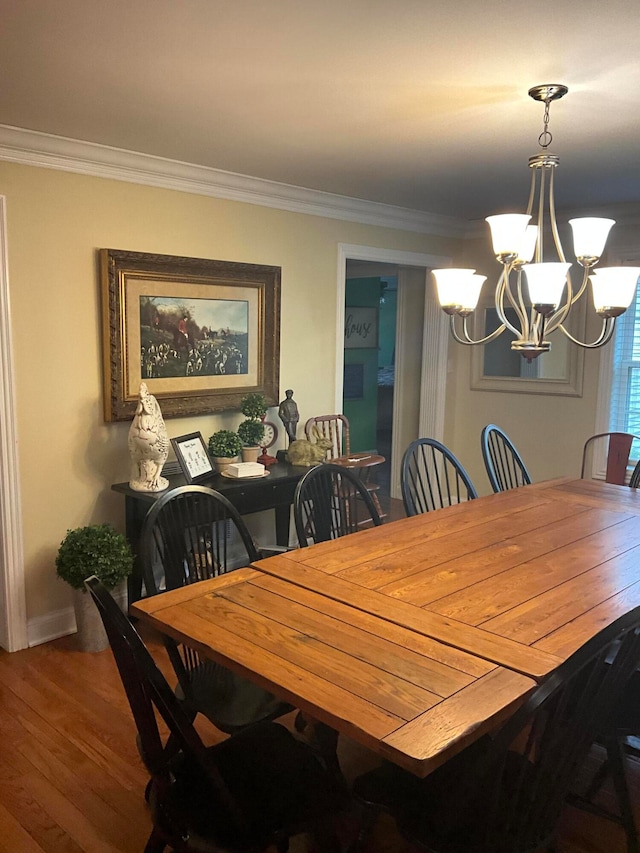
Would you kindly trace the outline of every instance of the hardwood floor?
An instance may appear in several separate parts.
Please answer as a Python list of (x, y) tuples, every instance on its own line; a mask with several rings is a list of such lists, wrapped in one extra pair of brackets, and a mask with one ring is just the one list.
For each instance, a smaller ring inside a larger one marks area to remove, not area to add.
[[(73, 636), (13, 654), (0, 651), (0, 851), (8, 853), (138, 853), (143, 850), (151, 826), (143, 794), (147, 778), (135, 746), (135, 731), (110, 651), (94, 654), (75, 651)], [(567, 807), (563, 820), (559, 848), (562, 853), (624, 853), (626, 846), (622, 830), (610, 822)], [(348, 779), (376, 764), (376, 759), (361, 746), (341, 737), (340, 758)], [(399, 853), (412, 849), (402, 843), (389, 819), (379, 820), (367, 853)], [(166, 674), (171, 673), (162, 645), (147, 636), (147, 642)], [(632, 762), (633, 795), (640, 815), (640, 763)], [(198, 726), (206, 742), (214, 743), (220, 735), (200, 717)], [(345, 842), (353, 832), (353, 819), (347, 815), (340, 821)], [(292, 843), (292, 852), (308, 849), (304, 838)]]

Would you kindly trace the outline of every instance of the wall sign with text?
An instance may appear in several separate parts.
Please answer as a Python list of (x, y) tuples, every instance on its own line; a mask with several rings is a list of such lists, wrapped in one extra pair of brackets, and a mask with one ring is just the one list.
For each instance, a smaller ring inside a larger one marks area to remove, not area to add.
[(378, 348), (378, 309), (374, 307), (362, 306), (364, 307), (345, 307), (344, 348)]

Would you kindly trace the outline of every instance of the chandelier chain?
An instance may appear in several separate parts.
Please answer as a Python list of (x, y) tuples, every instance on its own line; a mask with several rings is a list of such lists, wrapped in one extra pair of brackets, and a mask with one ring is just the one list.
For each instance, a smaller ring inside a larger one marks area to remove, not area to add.
[(542, 149), (546, 150), (551, 143), (553, 138), (551, 133), (548, 129), (550, 109), (550, 99), (545, 99), (545, 107), (543, 119), (544, 128), (538, 138), (539, 145)]

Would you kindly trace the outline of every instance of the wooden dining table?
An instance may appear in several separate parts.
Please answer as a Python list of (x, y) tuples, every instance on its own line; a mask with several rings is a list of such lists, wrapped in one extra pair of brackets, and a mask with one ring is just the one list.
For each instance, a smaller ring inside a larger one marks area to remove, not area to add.
[(137, 602), (131, 612), (167, 634), (256, 681), (310, 715), (419, 776), (425, 776), (477, 738), (501, 724), (526, 697), (578, 647), (621, 614), (640, 604), (640, 495), (634, 490), (597, 481), (563, 478), (512, 490), (359, 532), (343, 538), (284, 553), (221, 577)]

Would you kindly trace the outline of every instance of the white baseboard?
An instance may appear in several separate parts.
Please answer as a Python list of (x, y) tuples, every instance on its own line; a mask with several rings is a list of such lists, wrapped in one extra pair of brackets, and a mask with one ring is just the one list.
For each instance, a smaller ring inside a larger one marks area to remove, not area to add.
[[(76, 625), (74, 607), (70, 606), (59, 610), (50, 612), (44, 616), (29, 619), (27, 627), (28, 637), (28, 646), (32, 647), (76, 632)], [(113, 591), (114, 597), (118, 602), (123, 610), (126, 606), (127, 600), (126, 585)]]

